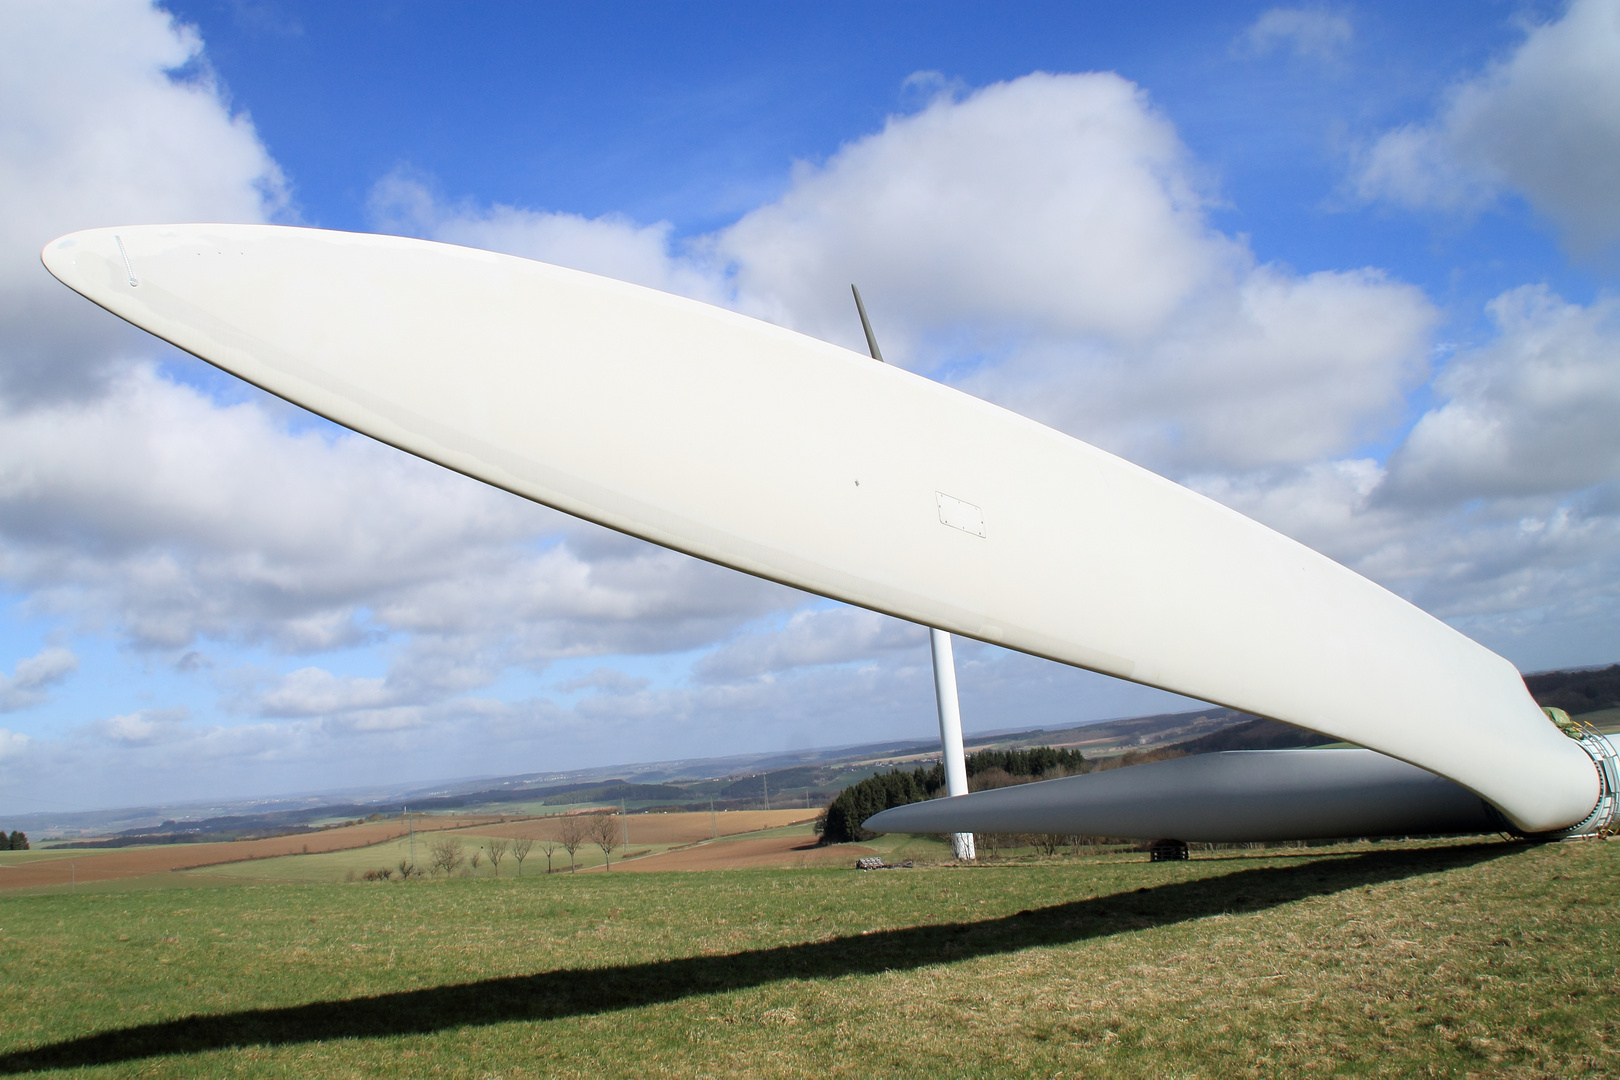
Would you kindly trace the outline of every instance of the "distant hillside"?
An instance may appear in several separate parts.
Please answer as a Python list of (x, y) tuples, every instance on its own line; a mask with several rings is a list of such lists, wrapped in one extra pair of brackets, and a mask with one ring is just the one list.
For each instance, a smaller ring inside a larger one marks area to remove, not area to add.
[(1205, 736), (1170, 745), (1188, 755), (1235, 750), (1263, 750), (1320, 746), (1337, 741), (1332, 737), (1267, 718), (1255, 718)]
[[(1048, 746), (1079, 750), (1090, 757), (1176, 744), (1214, 733), (1253, 719), (1252, 715), (1224, 708), (1210, 706), (1196, 711), (1116, 719), (1057, 729), (1043, 729), (986, 736), (968, 736), (968, 750), (992, 748), (1007, 749), (1034, 746)], [(932, 744), (929, 752), (937, 752), (937, 744)]]
[[(313, 831), (334, 820), (398, 815), (406, 805), (412, 813), (482, 810), (496, 814), (515, 804), (550, 807), (625, 804), (632, 812), (668, 809), (758, 809), (762, 804), (822, 806), (850, 784), (890, 768), (932, 765), (940, 756), (937, 736), (909, 740), (768, 754), (640, 764), (557, 773), (466, 779), (424, 787), (349, 793), (213, 805), (203, 812), (182, 808), (18, 815), (26, 832), (43, 838), (101, 837), (124, 843), (175, 843)], [(1190, 712), (1123, 718), (1054, 729), (1014, 729), (968, 736), (968, 752), (1046, 747), (1079, 751), (1090, 762), (1109, 768), (1186, 753), (1314, 744), (1320, 737), (1229, 709), (1211, 706)]]
[[(585, 787), (570, 784), (565, 792), (546, 795), (538, 800), (549, 807), (591, 802), (610, 803), (617, 801), (637, 802), (683, 800), (691, 796), (684, 787), (664, 784), (643, 784), (619, 782)], [(534, 800), (545, 791), (554, 789), (542, 789), (541, 791), (502, 793), (511, 796), (500, 801), (523, 801)], [(469, 802), (479, 802), (475, 794), (459, 798)]]
[(827, 770), (801, 767), (774, 771), (746, 777), (727, 783), (719, 792), (719, 796), (726, 799), (752, 799), (766, 797), (772, 788), (779, 793), (798, 788), (809, 788), (825, 786), (831, 781)]
[(1620, 707), (1620, 663), (1605, 668), (1574, 671), (1558, 671), (1538, 673), (1526, 676), (1524, 681), (1536, 701), (1543, 706), (1560, 708), (1572, 716), (1612, 708)]

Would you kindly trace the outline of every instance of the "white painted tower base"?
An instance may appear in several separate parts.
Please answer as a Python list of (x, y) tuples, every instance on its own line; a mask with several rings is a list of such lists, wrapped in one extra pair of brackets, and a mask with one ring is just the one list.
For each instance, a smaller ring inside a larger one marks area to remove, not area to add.
[[(964, 748), (951, 637), (949, 633), (930, 627), (930, 639), (940, 728), (947, 797), (953, 797), (968, 794)], [(974, 835), (968, 832), (950, 834), (954, 856), (960, 860), (972, 860), (976, 858)]]

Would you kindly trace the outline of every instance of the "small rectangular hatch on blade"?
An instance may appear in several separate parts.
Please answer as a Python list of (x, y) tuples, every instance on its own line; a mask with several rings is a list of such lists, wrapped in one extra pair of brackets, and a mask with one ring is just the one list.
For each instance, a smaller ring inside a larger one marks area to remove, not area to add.
[(983, 512), (979, 506), (958, 499), (944, 493), (936, 491), (938, 510), (941, 523), (983, 538), (986, 534)]

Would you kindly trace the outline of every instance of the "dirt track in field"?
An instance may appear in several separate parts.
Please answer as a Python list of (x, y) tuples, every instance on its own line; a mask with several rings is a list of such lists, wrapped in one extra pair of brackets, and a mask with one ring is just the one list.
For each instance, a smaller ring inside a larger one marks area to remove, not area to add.
[(875, 852), (861, 845), (844, 844), (828, 847), (816, 847), (816, 837), (801, 835), (713, 841), (663, 853), (640, 857), (615, 864), (612, 872), (692, 871), (762, 867), (798, 867), (836, 864), (853, 866), (856, 859)]
[[(82, 849), (53, 858), (0, 866), (0, 890), (57, 886), (138, 877), (165, 872), (288, 855), (310, 854), (366, 847), (407, 835), (407, 823), (397, 818), (311, 833), (247, 841), (166, 845), (142, 848)], [(496, 815), (456, 817), (416, 817), (415, 830), (419, 833), (480, 826), (502, 820)]]

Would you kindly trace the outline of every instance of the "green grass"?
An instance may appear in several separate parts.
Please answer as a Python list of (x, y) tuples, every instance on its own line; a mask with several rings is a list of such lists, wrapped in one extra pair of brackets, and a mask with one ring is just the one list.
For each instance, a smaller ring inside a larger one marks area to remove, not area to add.
[(1615, 968), (1620, 842), (1532, 846), (1496, 843), (1263, 852), (1158, 865), (1123, 856), (906, 871), (808, 870), (524, 877), (395, 884), (315, 884), (0, 898), (0, 1073), (55, 1068), (88, 1077), (448, 1076), (452, 1077), (848, 1076), (1555, 1076), (1616, 1075), (1620, 1034)]
[(1579, 719), (1596, 727), (1608, 734), (1620, 733), (1620, 707), (1579, 714)]

